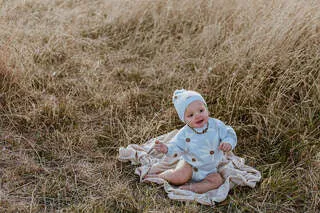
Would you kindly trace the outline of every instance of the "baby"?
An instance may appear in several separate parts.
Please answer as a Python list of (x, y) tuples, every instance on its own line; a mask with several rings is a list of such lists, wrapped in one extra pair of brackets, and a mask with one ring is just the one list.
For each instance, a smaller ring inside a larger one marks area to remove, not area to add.
[[(182, 89), (174, 91), (173, 102), (180, 119), (186, 124), (167, 145), (156, 140), (154, 149), (172, 157), (177, 156), (180, 152), (181, 158), (175, 169), (169, 170), (159, 174), (158, 177), (162, 178), (174, 185), (180, 185), (179, 189), (189, 190), (198, 193), (204, 193), (210, 190), (218, 188), (225, 181), (217, 171), (217, 167), (223, 158), (223, 152), (227, 152), (235, 148), (237, 142), (237, 138), (235, 132), (231, 127), (226, 125), (222, 121), (210, 117), (205, 100), (199, 93)], [(191, 179), (193, 183), (188, 183)]]

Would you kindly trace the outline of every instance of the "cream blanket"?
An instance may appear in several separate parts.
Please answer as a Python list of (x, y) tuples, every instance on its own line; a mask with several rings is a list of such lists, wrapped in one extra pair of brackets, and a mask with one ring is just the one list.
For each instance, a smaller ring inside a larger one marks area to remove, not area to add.
[(168, 143), (179, 130), (174, 130), (168, 133), (152, 139), (141, 145), (131, 144), (126, 147), (128, 148), (120, 147), (119, 152), (119, 160), (125, 162), (130, 161), (134, 165), (140, 165), (140, 167), (136, 168), (135, 173), (140, 176), (140, 182), (154, 182), (158, 184), (163, 184), (166, 192), (167, 192), (170, 199), (181, 200), (186, 201), (193, 200), (205, 205), (210, 205), (214, 206), (215, 202), (221, 202), (226, 199), (229, 191), (234, 185), (248, 186), (253, 188), (261, 178), (260, 172), (253, 168), (244, 164), (245, 163), (244, 159), (236, 156), (231, 152), (225, 154), (224, 158), (218, 168), (219, 173), (224, 177), (225, 181), (218, 189), (212, 190), (202, 194), (180, 189), (175, 186), (171, 185), (166, 181), (160, 178), (145, 178), (145, 176), (159, 173), (169, 169), (175, 168), (176, 165), (179, 161), (180, 156), (174, 157), (170, 157), (158, 152), (153, 149), (154, 142), (158, 140), (164, 143)]

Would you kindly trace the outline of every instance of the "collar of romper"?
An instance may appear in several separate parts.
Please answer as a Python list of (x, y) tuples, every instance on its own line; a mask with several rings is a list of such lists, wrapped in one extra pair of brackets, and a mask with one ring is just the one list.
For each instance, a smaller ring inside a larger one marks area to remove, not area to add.
[(199, 132), (194, 128), (188, 125), (188, 127), (189, 127), (197, 134), (203, 134), (207, 132), (209, 126), (209, 122), (207, 122), (207, 127), (201, 131)]

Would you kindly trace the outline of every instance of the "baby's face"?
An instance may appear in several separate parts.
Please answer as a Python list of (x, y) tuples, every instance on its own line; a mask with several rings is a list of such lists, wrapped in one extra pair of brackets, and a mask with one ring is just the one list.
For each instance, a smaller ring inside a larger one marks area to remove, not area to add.
[(208, 122), (209, 114), (209, 113), (203, 102), (197, 100), (188, 105), (184, 115), (184, 121), (190, 126), (194, 128), (201, 128)]

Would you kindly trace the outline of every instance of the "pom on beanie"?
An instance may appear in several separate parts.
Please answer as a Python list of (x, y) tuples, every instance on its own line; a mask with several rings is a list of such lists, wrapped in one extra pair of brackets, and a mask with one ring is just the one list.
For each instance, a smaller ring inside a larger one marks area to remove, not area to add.
[(191, 102), (198, 100), (202, 101), (205, 105), (206, 107), (206, 103), (203, 97), (197, 92), (189, 90), (182, 89), (180, 90), (175, 90), (173, 96), (172, 101), (173, 99), (174, 106), (176, 110), (181, 121), (185, 122), (184, 120), (184, 116), (186, 109)]

